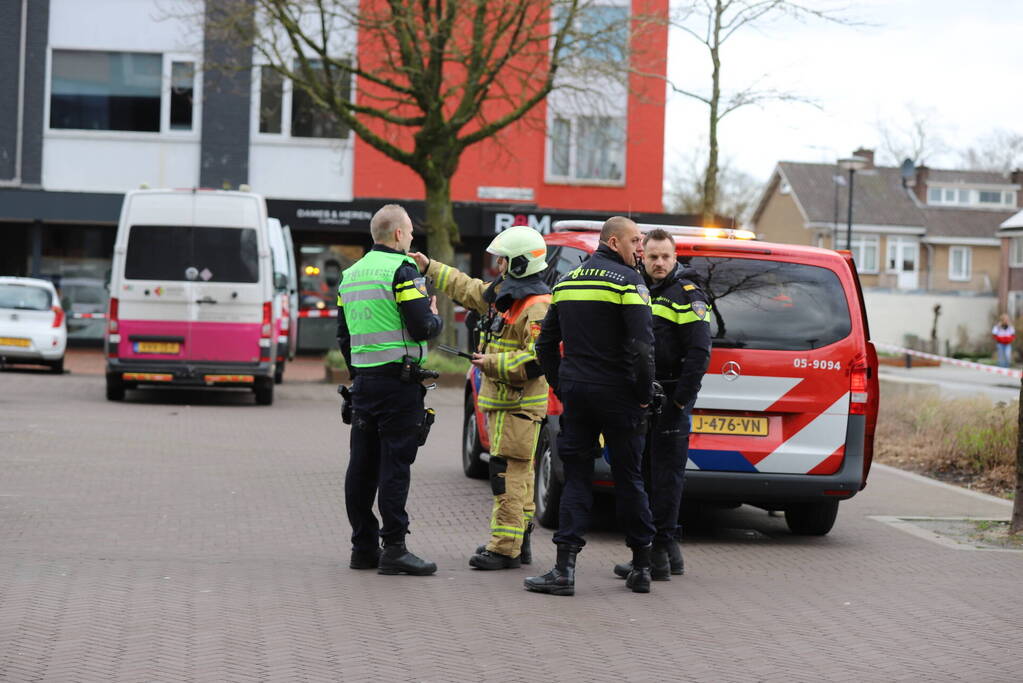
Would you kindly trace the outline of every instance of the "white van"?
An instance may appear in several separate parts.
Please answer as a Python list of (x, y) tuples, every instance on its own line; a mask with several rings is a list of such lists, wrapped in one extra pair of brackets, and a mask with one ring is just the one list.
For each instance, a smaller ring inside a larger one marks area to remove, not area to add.
[(258, 404), (272, 404), (277, 340), (273, 333), (273, 271), (266, 204), (262, 196), (247, 192), (208, 190), (139, 190), (126, 193), (114, 248), (106, 339), (108, 400), (123, 400), (126, 390), (142, 385), (218, 386), (252, 387)]
[(274, 335), (277, 341), (275, 383), (280, 384), (283, 380), (284, 369), (287, 361), (294, 359), (297, 339), (297, 276), (292, 242), (289, 228), (282, 225), (278, 219), (270, 217), (268, 221), (268, 233), (273, 263), (274, 299), (273, 311), (274, 325)]

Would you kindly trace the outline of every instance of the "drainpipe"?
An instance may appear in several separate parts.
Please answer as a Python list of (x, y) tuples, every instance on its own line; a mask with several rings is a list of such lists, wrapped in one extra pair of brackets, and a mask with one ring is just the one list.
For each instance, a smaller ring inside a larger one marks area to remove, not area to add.
[(9, 180), (0, 180), (0, 186), (21, 186), (24, 113), (24, 100), (26, 53), (27, 23), (28, 0), (22, 0), (21, 15), (19, 69), (18, 83), (16, 136), (15, 147), (15, 176)]
[(932, 271), (934, 255), (934, 248), (932, 244), (925, 242), (923, 242), (927, 250), (927, 260), (926, 283), (926, 287), (927, 291), (931, 291), (932, 287)]

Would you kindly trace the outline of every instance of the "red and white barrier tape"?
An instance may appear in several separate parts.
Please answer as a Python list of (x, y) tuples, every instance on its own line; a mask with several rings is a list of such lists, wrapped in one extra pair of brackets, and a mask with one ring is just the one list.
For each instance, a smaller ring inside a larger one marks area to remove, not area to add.
[(105, 319), (107, 314), (103, 313), (69, 313), (68, 317), (72, 319)]
[(298, 318), (320, 318), (337, 317), (337, 308), (332, 309), (302, 309), (298, 311)]
[(937, 361), (946, 364), (973, 369), (1018, 379), (1023, 378), (1023, 371), (1014, 369), (1004, 368), (951, 358), (884, 343), (874, 342), (874, 346), (880, 350), (919, 357)]

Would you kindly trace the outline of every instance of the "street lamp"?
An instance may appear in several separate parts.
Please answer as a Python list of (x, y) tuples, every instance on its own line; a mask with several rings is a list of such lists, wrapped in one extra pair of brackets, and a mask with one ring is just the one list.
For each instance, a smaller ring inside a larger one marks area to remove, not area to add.
[(853, 203), (854, 175), (856, 171), (861, 170), (867, 167), (868, 163), (867, 159), (861, 157), (853, 156), (847, 158), (839, 159), (837, 163), (839, 167), (844, 170), (848, 170), (849, 176), (849, 196), (847, 216), (846, 250), (851, 250), (851, 243)]

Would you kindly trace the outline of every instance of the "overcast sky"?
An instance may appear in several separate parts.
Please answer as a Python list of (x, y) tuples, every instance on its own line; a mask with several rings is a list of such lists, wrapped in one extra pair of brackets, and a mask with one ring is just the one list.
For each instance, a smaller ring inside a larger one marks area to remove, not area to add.
[[(761, 84), (817, 100), (822, 109), (799, 104), (775, 103), (764, 108), (750, 107), (729, 114), (718, 128), (721, 150), (733, 165), (765, 181), (778, 160), (831, 162), (861, 146), (878, 147), (878, 120), (886, 121), (895, 128), (909, 126), (908, 106), (926, 114), (938, 135), (952, 148), (965, 147), (994, 128), (1023, 132), (1023, 0), (849, 0), (850, 15), (877, 26), (853, 27), (828, 24), (818, 20), (802, 23), (781, 19), (756, 30), (744, 27), (726, 43), (721, 57), (723, 89), (736, 90), (762, 78)], [(666, 177), (707, 140), (707, 106), (680, 95), (668, 94), (665, 161)], [(709, 91), (710, 63), (705, 47), (676, 28), (670, 35), (669, 78), (685, 89)], [(950, 152), (929, 160), (931, 167), (953, 167), (957, 158)], [(835, 7), (835, 3), (810, 1), (813, 5)]]

